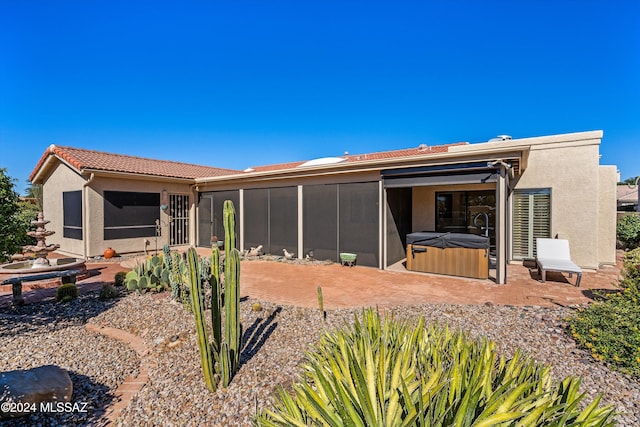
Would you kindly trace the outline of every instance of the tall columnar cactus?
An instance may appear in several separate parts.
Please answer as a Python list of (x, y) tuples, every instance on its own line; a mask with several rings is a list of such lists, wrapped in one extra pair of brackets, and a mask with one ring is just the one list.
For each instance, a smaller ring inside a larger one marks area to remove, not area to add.
[(225, 287), (225, 339), (228, 344), (231, 358), (231, 370), (234, 374), (238, 369), (241, 347), (241, 326), (239, 318), (240, 295), (239, 291), (240, 273), (240, 256), (238, 251), (235, 246), (235, 209), (231, 200), (224, 201), (223, 218), (225, 234), (225, 263), (224, 267)]
[[(188, 250), (189, 278), (192, 307), (195, 317), (202, 366), (206, 384), (210, 391), (216, 391), (218, 382), (222, 382), (223, 387), (227, 387), (239, 367), (242, 329), (239, 314), (239, 293), (240, 261), (239, 252), (235, 247), (235, 211), (231, 201), (225, 201), (224, 206), (225, 249), (224, 274), (224, 299), (223, 296), (220, 263), (220, 251), (215, 244), (212, 249), (211, 266), (209, 280), (212, 289), (211, 314), (212, 331), (210, 337), (207, 331), (207, 327), (204, 315), (204, 305), (202, 287), (202, 280), (198, 266), (197, 254), (194, 248)], [(223, 299), (225, 312), (224, 331), (224, 337), (222, 331), (222, 303)]]
[(202, 367), (206, 385), (210, 391), (215, 391), (218, 383), (218, 378), (216, 378), (214, 353), (209, 345), (209, 341), (206, 322), (204, 318), (204, 303), (202, 289), (202, 283), (199, 268), (199, 261), (197, 251), (192, 246), (187, 253), (187, 259), (189, 275), (189, 282), (191, 298), (191, 303), (195, 319), (197, 338), (198, 344), (200, 351)]

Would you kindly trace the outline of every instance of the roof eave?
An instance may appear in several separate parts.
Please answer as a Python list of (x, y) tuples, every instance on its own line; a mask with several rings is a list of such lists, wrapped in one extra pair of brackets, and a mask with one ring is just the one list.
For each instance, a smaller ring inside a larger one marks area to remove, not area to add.
[(138, 180), (159, 180), (169, 182), (175, 182), (189, 184), (195, 184), (194, 178), (173, 177), (150, 174), (136, 173), (121, 171), (113, 171), (91, 168), (84, 168), (79, 172), (84, 175), (93, 174), (96, 176), (105, 177), (113, 177), (120, 178), (127, 177)]
[(349, 163), (340, 163), (333, 165), (326, 165), (261, 172), (248, 172), (217, 177), (195, 178), (195, 184), (203, 184), (236, 181), (266, 180), (271, 179), (329, 175), (348, 173), (365, 172), (383, 169), (391, 166), (396, 167), (400, 166), (439, 162), (449, 163), (456, 159), (464, 160), (473, 157), (486, 157), (494, 160), (498, 159), (518, 157), (521, 159), (521, 169), (524, 170), (530, 146), (522, 145), (518, 147), (490, 147), (480, 151), (462, 152), (464, 151), (436, 153), (400, 158), (365, 160)]

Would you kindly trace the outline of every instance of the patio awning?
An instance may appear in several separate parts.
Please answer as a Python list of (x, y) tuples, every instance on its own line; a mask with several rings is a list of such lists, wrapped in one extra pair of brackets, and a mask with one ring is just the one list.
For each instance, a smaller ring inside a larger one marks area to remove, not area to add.
[(489, 167), (486, 162), (475, 162), (473, 163), (431, 166), (385, 170), (381, 172), (383, 180), (383, 184), (385, 188), (395, 188), (436, 185), (469, 184), (497, 182), (497, 174), (498, 170), (494, 167)]

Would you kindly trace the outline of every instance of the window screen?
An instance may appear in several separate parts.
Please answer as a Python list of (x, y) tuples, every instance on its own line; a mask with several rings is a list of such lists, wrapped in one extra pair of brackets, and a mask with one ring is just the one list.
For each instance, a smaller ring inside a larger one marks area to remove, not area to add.
[(249, 189), (244, 191), (244, 229), (245, 249), (262, 245), (262, 252), (281, 256), (284, 248), (293, 253), (297, 253), (298, 228), (297, 211), (298, 200), (297, 195), (297, 187), (284, 187), (280, 188), (258, 189)]
[(337, 242), (337, 232), (338, 228), (337, 213), (337, 197), (338, 185), (311, 185), (303, 187), (303, 240), (304, 254), (320, 260), (330, 260), (337, 261), (338, 257)]
[(223, 221), (223, 209), (225, 200), (232, 200), (236, 213), (236, 245), (239, 246), (239, 242), (237, 239), (239, 223), (239, 190), (230, 190), (228, 191), (221, 191), (200, 193), (200, 197), (198, 205), (198, 245), (206, 247), (211, 247), (213, 237), (222, 242), (225, 236)]
[(63, 237), (68, 238), (82, 240), (83, 236), (82, 221), (82, 191), (72, 191), (70, 192), (63, 192)]
[(358, 265), (378, 266), (379, 220), (378, 183), (373, 181), (368, 183), (359, 183), (304, 186), (303, 191), (303, 241), (304, 253), (312, 255), (316, 259), (338, 261), (340, 252), (348, 252), (357, 254), (357, 261)]
[(535, 258), (536, 254), (536, 249), (535, 238), (551, 238), (551, 193), (550, 189), (540, 189), (538, 190), (514, 190), (513, 199), (512, 244), (512, 250), (513, 258), (518, 259)]
[[(213, 225), (212, 198), (211, 193), (202, 193), (199, 195), (197, 216), (198, 220), (198, 246), (209, 247), (212, 243), (213, 237), (215, 234), (213, 231)], [(216, 240), (218, 240), (218, 236), (216, 236)]]
[(262, 251), (266, 253), (271, 252), (268, 246), (269, 242), (269, 232), (268, 228), (269, 222), (269, 207), (268, 205), (269, 189), (250, 189), (244, 191), (244, 247), (248, 249), (254, 247), (263, 246)]
[(296, 187), (269, 188), (269, 252), (276, 255), (282, 255), (284, 249), (297, 255), (298, 239), (298, 191)]
[(379, 219), (378, 182), (365, 183), (339, 184), (339, 252), (357, 253), (357, 265), (378, 266)]
[(104, 191), (104, 238), (105, 240), (155, 236), (156, 228), (156, 220), (159, 220), (160, 208), (160, 193), (129, 192), (113, 191)]

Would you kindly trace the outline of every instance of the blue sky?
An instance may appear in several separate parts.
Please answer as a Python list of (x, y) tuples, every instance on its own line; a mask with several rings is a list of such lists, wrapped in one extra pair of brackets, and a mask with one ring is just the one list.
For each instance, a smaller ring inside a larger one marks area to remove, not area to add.
[(640, 2), (636, 1), (405, 1), (232, 1), (182, 2), (0, 0), (0, 149), (0, 164), (18, 181), (17, 189), (23, 193), (29, 174), (49, 144), (53, 144), (239, 169), (265, 164), (340, 155), (464, 141), (479, 142), (501, 134), (523, 137), (602, 129), (601, 164), (617, 164), (623, 179), (640, 173)]

